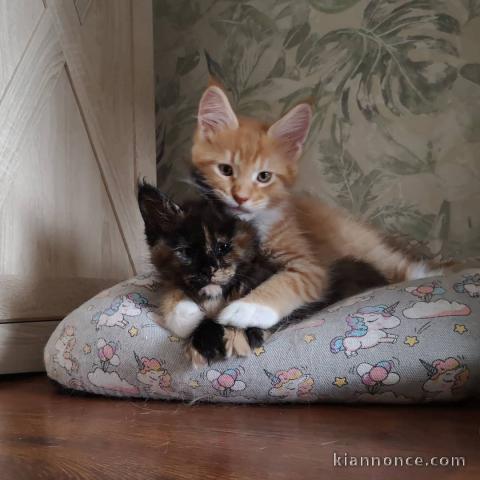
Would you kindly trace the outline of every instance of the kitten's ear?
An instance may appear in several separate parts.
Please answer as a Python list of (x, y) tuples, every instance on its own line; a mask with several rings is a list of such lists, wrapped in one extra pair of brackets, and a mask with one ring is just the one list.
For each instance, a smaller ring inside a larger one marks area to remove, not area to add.
[(153, 246), (160, 238), (164, 237), (173, 231), (178, 223), (183, 217), (184, 213), (180, 206), (175, 203), (155, 187), (145, 182), (138, 184), (138, 202), (141, 214), (145, 224), (145, 233), (148, 245)]
[(297, 161), (301, 154), (302, 149), (310, 128), (312, 116), (312, 109), (310, 105), (306, 103), (301, 103), (293, 108), (280, 119), (271, 126), (268, 131), (268, 135), (272, 138), (276, 140), (281, 144), (293, 161)]
[(200, 100), (198, 114), (198, 124), (199, 130), (203, 137), (207, 137), (220, 131), (226, 129), (235, 129), (239, 126), (237, 118), (232, 108), (226, 95), (221, 88), (213, 84), (205, 91)]

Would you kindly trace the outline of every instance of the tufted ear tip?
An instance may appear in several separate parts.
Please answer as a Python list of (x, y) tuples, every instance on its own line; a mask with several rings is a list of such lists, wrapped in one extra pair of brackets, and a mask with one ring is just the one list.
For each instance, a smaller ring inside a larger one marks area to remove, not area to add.
[(182, 208), (158, 189), (144, 181), (138, 185), (138, 201), (139, 207), (145, 226), (145, 231), (147, 242), (152, 247), (158, 240), (158, 239), (172, 231), (177, 223), (184, 215)]
[(198, 111), (198, 124), (201, 134), (208, 136), (219, 132), (226, 129), (234, 129), (238, 128), (238, 120), (224, 91), (218, 85), (213, 84), (206, 89), (201, 98)]
[(312, 106), (308, 103), (304, 102), (295, 106), (280, 119), (271, 126), (268, 131), (268, 135), (280, 143), (284, 148), (287, 154), (295, 161), (300, 157), (304, 143), (308, 135), (313, 114)]

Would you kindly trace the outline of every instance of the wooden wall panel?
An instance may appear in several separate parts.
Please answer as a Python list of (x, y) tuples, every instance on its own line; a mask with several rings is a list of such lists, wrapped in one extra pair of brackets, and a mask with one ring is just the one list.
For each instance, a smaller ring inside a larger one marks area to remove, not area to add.
[(34, 140), (20, 148), (17, 154), (19, 165), (9, 195), (0, 211), (0, 270), (4, 274), (40, 277), (75, 277), (123, 279), (132, 275), (133, 271), (94, 155), (66, 73), (63, 71), (32, 135)]
[[(133, 92), (132, 76), (133, 68), (130, 0), (103, 0), (92, 2), (82, 26), (77, 28), (77, 40), (81, 46), (85, 79), (94, 96), (97, 100), (94, 106), (96, 117), (99, 121), (104, 144), (109, 162), (115, 165), (122, 174), (116, 177), (118, 188), (123, 192), (131, 191), (134, 179), (133, 124), (134, 120), (132, 96)], [(71, 16), (73, 10), (64, 4), (64, 14)]]
[(135, 189), (137, 178), (145, 176), (155, 183), (153, 60), (151, 0), (0, 0), (0, 373), (42, 370), (42, 347), (58, 320), (99, 291), (146, 267), (146, 247), (143, 235), (143, 226), (136, 202)]
[(152, 0), (135, 0), (135, 8), (132, 8), (133, 61), (134, 113), (135, 178), (148, 178), (152, 183), (156, 183), (156, 174), (155, 111), (152, 107), (155, 103), (155, 96), (153, 62), (154, 55), (153, 50), (153, 40)]
[(84, 23), (88, 13), (88, 11), (92, 3), (92, 0), (73, 0), (74, 5), (77, 11), (78, 17), (79, 17), (79, 21), (82, 25)]
[(22, 56), (44, 10), (44, 6), (41, 0), (0, 0), (0, 77), (0, 100)]
[[(135, 200), (135, 186), (138, 177), (133, 160), (136, 156), (134, 130), (134, 73), (132, 57), (132, 10), (136, 10), (136, 5), (127, 0), (107, 0), (100, 2), (92, 2), (83, 26), (79, 24), (73, 3), (60, 0), (47, 0), (48, 9), (52, 11), (64, 54), (66, 58), (74, 89), (79, 101), (92, 144), (103, 175), (136, 272), (145, 267), (146, 249), (142, 231), (143, 227)], [(153, 59), (149, 59), (150, 69), (153, 64)]]
[[(10, 186), (21, 161), (18, 150), (30, 140), (29, 134), (33, 132), (41, 114), (43, 108), (48, 101), (64, 65), (64, 57), (53, 25), (51, 16), (46, 11), (42, 17), (25, 54), (22, 58), (14, 75), (0, 103), (0, 209), (8, 194)], [(2, 51), (4, 47), (0, 45)]]

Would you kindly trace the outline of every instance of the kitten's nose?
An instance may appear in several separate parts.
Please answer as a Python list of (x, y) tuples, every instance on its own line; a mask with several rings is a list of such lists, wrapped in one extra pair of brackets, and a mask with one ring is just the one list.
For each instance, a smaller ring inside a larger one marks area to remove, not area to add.
[(237, 205), (242, 205), (244, 203), (248, 200), (248, 197), (244, 197), (237, 194), (233, 194), (233, 196), (234, 200), (239, 204)]

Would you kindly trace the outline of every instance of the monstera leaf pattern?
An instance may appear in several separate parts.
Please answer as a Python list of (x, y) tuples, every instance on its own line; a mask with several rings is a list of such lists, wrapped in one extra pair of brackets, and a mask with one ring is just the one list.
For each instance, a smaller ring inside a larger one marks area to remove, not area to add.
[(308, 99), (315, 107), (312, 129), (302, 162), (298, 189), (309, 191), (396, 236), (401, 237), (422, 254), (440, 258), (476, 256), (480, 254), (480, 109), (480, 0), (154, 0), (156, 73), (157, 150), (158, 180), (161, 187), (179, 196), (187, 192), (190, 149), (198, 100), (210, 75), (223, 84), (238, 112), (271, 121), (300, 101)]
[[(307, 52), (300, 55), (300, 66), (306, 67), (308, 75), (316, 75), (317, 98), (321, 102), (330, 95), (341, 103), (343, 116), (350, 120), (349, 106), (354, 103), (368, 119), (386, 109), (397, 116), (407, 112), (420, 113), (434, 111), (436, 97), (451, 86), (457, 75), (456, 63), (459, 54), (455, 44), (460, 30), (459, 22), (450, 15), (433, 11), (434, 1), (415, 0), (411, 2), (374, 0), (364, 10), (361, 28), (346, 28), (335, 30), (317, 39), (311, 40)], [(422, 33), (418, 32), (420, 24)], [(312, 36), (319, 37), (315, 32)]]

